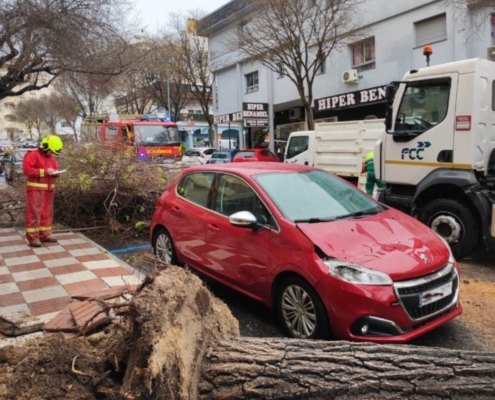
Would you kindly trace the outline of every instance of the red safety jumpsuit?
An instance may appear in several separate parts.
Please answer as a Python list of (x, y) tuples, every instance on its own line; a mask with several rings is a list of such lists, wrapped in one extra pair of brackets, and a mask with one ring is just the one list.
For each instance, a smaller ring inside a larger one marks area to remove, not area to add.
[(27, 178), (26, 187), (26, 236), (29, 243), (38, 240), (42, 242), (47, 238), (51, 236), (52, 230), (52, 224), (55, 180), (61, 175), (48, 175), (46, 171), (49, 167), (58, 170), (58, 165), (55, 156), (52, 154), (48, 155), (40, 149), (37, 150), (28, 152), (24, 157), (23, 162), (23, 171)]

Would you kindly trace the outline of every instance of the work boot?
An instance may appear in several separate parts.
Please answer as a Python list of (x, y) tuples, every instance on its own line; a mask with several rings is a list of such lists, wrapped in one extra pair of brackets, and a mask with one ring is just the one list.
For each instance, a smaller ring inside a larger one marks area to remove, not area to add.
[(33, 242), (29, 243), (29, 246), (34, 247), (41, 247), (42, 244), (41, 243), (39, 240), (34, 240)]
[(57, 239), (51, 236), (48, 237), (43, 239), (42, 238), (41, 242), (54, 243), (58, 241)]

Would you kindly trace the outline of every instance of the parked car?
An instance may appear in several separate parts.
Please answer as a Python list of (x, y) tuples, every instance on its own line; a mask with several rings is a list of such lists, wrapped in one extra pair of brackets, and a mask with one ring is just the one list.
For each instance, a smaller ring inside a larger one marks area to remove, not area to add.
[(207, 161), (207, 164), (212, 163), (210, 164), (221, 163), (228, 163), (232, 162), (236, 154), (239, 150), (235, 149), (229, 149), (231, 150), (226, 150), (216, 151), (212, 154), (210, 160)]
[(7, 183), (12, 184), (20, 178), (24, 177), (22, 169), (22, 165), (23, 159), (26, 153), (33, 150), (21, 149), (18, 148), (12, 151), (5, 153), (1, 161), (5, 174), (5, 179)]
[(206, 164), (209, 159), (210, 161), (212, 154), (217, 150), (214, 148), (192, 148), (185, 151), (182, 160), (183, 163), (194, 164)]
[(459, 269), (447, 244), (427, 226), (395, 209), (386, 207), (342, 179), (317, 168), (293, 164), (260, 162), (195, 166), (183, 171), (158, 199), (150, 228), (150, 240), (155, 254), (165, 262), (188, 266), (275, 309), (279, 319), (288, 336), (300, 338), (326, 338), (395, 343), (404, 343), (446, 323), (462, 313), (459, 297)]
[(2, 140), (4, 139), (0, 140), (0, 154), (2, 154), (7, 150), (12, 149), (14, 148), (14, 144), (12, 141), (8, 140)]
[(25, 141), (24, 140), (23, 147), (26, 148), (35, 148), (39, 147), (40, 141), (39, 139), (29, 139)]
[(256, 161), (277, 162), (282, 161), (273, 153), (269, 150), (261, 148), (255, 148), (253, 149), (245, 149), (238, 152), (234, 157), (233, 162), (249, 162)]

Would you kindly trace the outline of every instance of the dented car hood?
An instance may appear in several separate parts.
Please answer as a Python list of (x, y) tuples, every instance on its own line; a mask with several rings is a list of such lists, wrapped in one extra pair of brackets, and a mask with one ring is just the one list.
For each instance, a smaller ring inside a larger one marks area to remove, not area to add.
[(429, 228), (413, 218), (392, 208), (374, 215), (363, 217), (316, 223), (301, 223), (297, 224), (298, 229), (302, 232), (329, 257), (358, 264), (362, 266), (386, 273), (395, 281), (410, 279), (429, 274), (436, 271), (445, 266), (449, 259), (450, 251), (443, 241)]

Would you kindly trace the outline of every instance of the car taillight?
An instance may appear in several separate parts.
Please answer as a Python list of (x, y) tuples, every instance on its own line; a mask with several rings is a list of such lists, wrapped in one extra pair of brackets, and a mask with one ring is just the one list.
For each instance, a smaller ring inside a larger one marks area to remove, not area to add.
[(205, 158), (204, 154), (200, 154), (201, 158)]

